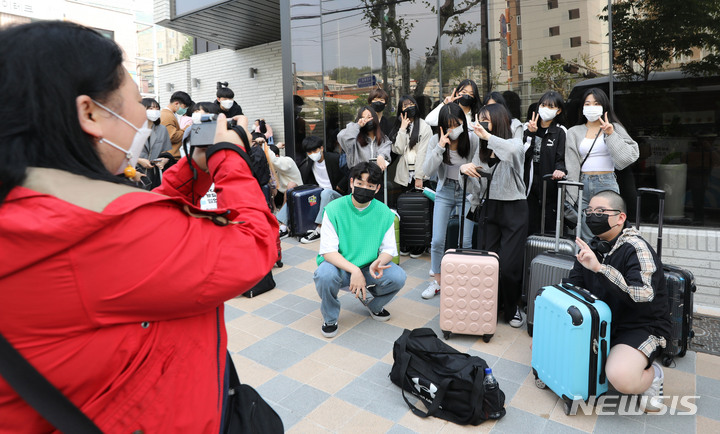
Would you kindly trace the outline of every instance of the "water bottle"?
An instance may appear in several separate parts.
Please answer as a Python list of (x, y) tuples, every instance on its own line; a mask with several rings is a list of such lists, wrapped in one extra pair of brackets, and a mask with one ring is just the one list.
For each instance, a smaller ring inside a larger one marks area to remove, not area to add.
[[(485, 377), (483, 381), (483, 386), (485, 391), (486, 403), (489, 396), (497, 396), (499, 392), (499, 385), (496, 379), (492, 373), (492, 368), (485, 368)], [(500, 411), (493, 411), (494, 409), (488, 409), (489, 413), (488, 416), (489, 419), (498, 419), (502, 417), (502, 406)], [(497, 402), (497, 400), (492, 400), (489, 402)]]

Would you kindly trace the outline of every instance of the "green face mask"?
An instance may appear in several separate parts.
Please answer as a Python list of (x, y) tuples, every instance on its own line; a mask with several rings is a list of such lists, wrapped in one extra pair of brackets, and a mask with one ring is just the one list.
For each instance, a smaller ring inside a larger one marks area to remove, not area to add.
[(182, 116), (186, 114), (187, 110), (187, 108), (181, 108), (176, 111), (177, 115)]

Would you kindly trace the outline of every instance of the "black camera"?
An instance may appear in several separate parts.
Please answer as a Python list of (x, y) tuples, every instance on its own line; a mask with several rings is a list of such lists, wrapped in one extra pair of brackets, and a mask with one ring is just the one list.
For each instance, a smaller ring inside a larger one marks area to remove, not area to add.
[[(190, 127), (188, 135), (188, 144), (190, 147), (197, 146), (208, 146), (213, 144), (215, 135), (218, 115), (216, 114), (202, 114), (200, 117), (200, 123), (195, 123), (198, 119), (193, 119), (194, 124)], [(229, 120), (226, 127), (230, 130), (237, 126), (237, 122), (234, 120)]]

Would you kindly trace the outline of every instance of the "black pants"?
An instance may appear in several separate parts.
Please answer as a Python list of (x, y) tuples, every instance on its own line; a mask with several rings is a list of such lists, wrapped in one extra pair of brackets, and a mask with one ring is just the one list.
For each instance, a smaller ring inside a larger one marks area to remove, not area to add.
[[(540, 233), (542, 212), (542, 181), (533, 185), (527, 198), (528, 210), (528, 230), (527, 234), (531, 235)], [(557, 204), (557, 185), (555, 181), (548, 182), (546, 195), (545, 222), (545, 234), (554, 234), (556, 227), (556, 220), (557, 216), (556, 212)]]
[(483, 207), (480, 218), (480, 226), (478, 230), (478, 244), (479, 248), (497, 253), (499, 257), (500, 272), (499, 291), (499, 302), (504, 303), (504, 319), (509, 322), (513, 317), (520, 301), (522, 286), (524, 252), (527, 235), (528, 215), (527, 200), (507, 201), (488, 200)]

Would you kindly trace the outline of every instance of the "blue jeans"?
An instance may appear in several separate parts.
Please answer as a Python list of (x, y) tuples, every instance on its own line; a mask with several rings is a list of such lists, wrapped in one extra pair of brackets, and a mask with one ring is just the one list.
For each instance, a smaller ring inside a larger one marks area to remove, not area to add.
[[(582, 207), (583, 210), (588, 207), (589, 202), (593, 196), (600, 192), (609, 190), (619, 194), (619, 187), (616, 178), (615, 173), (609, 173), (605, 174), (595, 175), (580, 174), (580, 180), (584, 185)], [(585, 222), (584, 212), (582, 216), (583, 222), (582, 220), (581, 238), (587, 242), (594, 236), (588, 228)]]
[[(441, 261), (445, 251), (445, 247), (446, 235), (449, 219), (453, 211), (461, 218), (465, 218), (461, 214), (462, 201), (466, 200), (466, 214), (469, 209), (469, 204), (462, 194), (462, 187), (459, 182), (451, 179), (446, 179), (441, 189), (436, 192), (433, 214), (433, 229), (431, 247), (431, 271), (436, 274), (440, 273), (440, 269)], [(472, 242), (472, 235), (474, 222), (465, 219), (462, 247), (467, 248), (471, 248)]]
[[(322, 223), (322, 219), (324, 214), (324, 208), (332, 201), (342, 196), (339, 192), (331, 189), (323, 189), (320, 196), (320, 207), (315, 222), (318, 225)], [(287, 204), (286, 202), (278, 212), (276, 216), (277, 220), (281, 223), (288, 224), (288, 215)]]
[[(350, 273), (340, 269), (324, 260), (316, 270), (313, 277), (316, 285), (316, 289), (321, 299), (321, 313), (326, 324), (337, 324), (341, 306), (337, 296), (340, 289), (350, 285)], [(383, 276), (376, 280), (369, 271), (369, 265), (361, 269), (367, 285), (376, 284), (375, 288), (368, 290), (373, 297), (367, 306), (375, 313), (380, 312), (383, 308), (405, 284), (406, 274), (404, 270), (390, 261), (390, 268), (383, 270)]]

